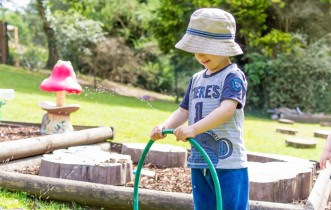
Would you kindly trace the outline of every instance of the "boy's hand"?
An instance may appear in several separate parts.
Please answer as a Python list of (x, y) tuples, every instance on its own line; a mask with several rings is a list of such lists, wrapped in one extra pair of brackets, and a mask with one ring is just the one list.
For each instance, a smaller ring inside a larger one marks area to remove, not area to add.
[(151, 139), (155, 141), (160, 140), (158, 139), (162, 139), (166, 137), (167, 136), (162, 134), (162, 130), (166, 129), (166, 127), (162, 125), (157, 125), (159, 126), (154, 127), (150, 136)]
[(176, 135), (176, 140), (178, 141), (182, 141), (186, 142), (187, 140), (187, 138), (194, 138), (196, 135), (196, 131), (190, 126), (188, 126), (184, 125), (186, 126), (181, 126), (175, 129), (174, 132), (175, 137)]
[(324, 150), (321, 156), (320, 161), (320, 167), (321, 169), (325, 169), (326, 167), (326, 163), (329, 159), (330, 164), (331, 162), (331, 152), (328, 150)]

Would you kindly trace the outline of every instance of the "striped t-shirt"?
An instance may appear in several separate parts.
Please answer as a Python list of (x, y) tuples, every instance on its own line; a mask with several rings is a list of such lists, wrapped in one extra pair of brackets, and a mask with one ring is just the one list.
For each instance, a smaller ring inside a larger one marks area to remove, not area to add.
[[(236, 100), (238, 103), (237, 109), (231, 119), (224, 124), (196, 136), (195, 139), (206, 152), (216, 168), (228, 169), (247, 168), (247, 154), (244, 146), (243, 133), (244, 114), (243, 109), (245, 105), (246, 98), (247, 82), (244, 73), (238, 68), (236, 64), (231, 64), (221, 70), (209, 75), (206, 74), (207, 70), (201, 71), (193, 75), (187, 89), (183, 100), (179, 106), (189, 111), (189, 117), (188, 121), (189, 125), (193, 124), (206, 116), (215, 109), (218, 108), (223, 100), (228, 99)], [(188, 167), (195, 168), (208, 168), (206, 163), (198, 151), (192, 146), (190, 158), (188, 160)]]

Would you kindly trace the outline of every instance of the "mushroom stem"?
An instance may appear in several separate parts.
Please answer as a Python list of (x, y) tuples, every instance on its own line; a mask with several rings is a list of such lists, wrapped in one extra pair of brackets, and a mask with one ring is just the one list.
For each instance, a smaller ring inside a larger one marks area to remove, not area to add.
[(65, 95), (65, 91), (57, 91), (56, 94), (57, 97), (56, 102), (56, 106), (61, 107), (64, 105)]

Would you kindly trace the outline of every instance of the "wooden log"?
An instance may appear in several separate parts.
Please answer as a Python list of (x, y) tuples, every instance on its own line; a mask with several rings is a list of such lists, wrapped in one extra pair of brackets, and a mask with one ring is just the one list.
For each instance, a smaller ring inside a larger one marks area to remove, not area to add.
[[(71, 180), (61, 179), (31, 175), (0, 171), (0, 186), (12, 191), (21, 191), (26, 192), (37, 197), (68, 202), (74, 202), (83, 205), (93, 206), (113, 210), (133, 210), (133, 188), (118, 186), (107, 185), (91, 183)], [(149, 210), (169, 209), (178, 210), (193, 210), (192, 195), (183, 193), (167, 192), (143, 189), (139, 189), (139, 205), (140, 209)]]
[(7, 163), (0, 164), (0, 170), (7, 171), (11, 171), (20, 170), (23, 168), (30, 167), (38, 165), (40, 165), (41, 161), (42, 155), (37, 155), (39, 156), (35, 156), (22, 159), (10, 161), (11, 162)]
[(315, 148), (316, 146), (316, 141), (313, 139), (296, 138), (287, 138), (286, 137), (285, 142), (287, 146), (291, 146), (297, 148)]
[[(9, 171), (21, 170), (23, 168), (38, 166), (40, 166), (43, 155), (36, 155), (38, 156), (34, 156), (20, 159), (11, 161), (7, 163), (4, 163), (0, 164), (0, 170)], [(104, 143), (100, 143), (92, 144), (93, 145), (98, 146), (104, 151), (110, 151), (111, 146), (110, 142), (102, 142)]]
[(294, 135), (299, 131), (296, 129), (289, 128), (279, 127), (280, 128), (276, 128), (276, 132), (285, 134)]
[[(68, 133), (48, 135), (39, 137), (24, 139), (12, 141), (2, 142), (0, 144), (0, 162), (7, 162), (16, 159), (32, 156), (38, 155), (51, 152), (57, 149), (65, 148), (78, 145), (98, 143), (106, 141), (108, 139), (113, 137), (113, 130), (109, 127), (98, 127), (84, 130), (76, 131)], [(17, 145), (19, 145), (20, 149), (17, 149)]]
[(330, 135), (331, 131), (323, 130), (317, 130), (315, 131), (314, 132), (314, 137), (322, 138), (326, 139), (329, 133)]
[(330, 115), (326, 115), (310, 114), (283, 114), (282, 118), (284, 118), (295, 121), (295, 122), (308, 123), (315, 123), (319, 124), (321, 122), (331, 122), (331, 117)]
[(278, 122), (284, 124), (288, 124), (293, 125), (294, 123), (294, 121), (293, 120), (283, 119), (279, 119)]
[[(117, 186), (89, 183), (84, 182), (53, 178), (10, 172), (5, 172), (0, 170), (0, 186), (12, 191), (26, 192), (37, 197), (65, 202), (74, 202), (78, 204), (85, 205), (92, 207), (100, 207), (111, 210), (133, 210), (133, 188)], [(176, 210), (193, 210), (193, 199), (191, 194), (171, 192), (166, 192), (143, 189), (139, 189), (139, 205), (140, 209), (149, 210), (169, 209)], [(275, 203), (250, 200), (250, 206), (251, 210), (297, 210), (302, 209), (302, 207), (292, 204)]]
[(312, 187), (313, 175), (314, 167), (313, 163), (308, 162), (304, 161), (305, 162), (271, 162), (265, 163), (249, 162), (250, 190), (250, 200), (256, 200), (274, 202), (289, 203), (295, 200), (307, 199), (308, 193)]
[(312, 162), (305, 159), (289, 156), (276, 154), (262, 153), (256, 152), (252, 152), (248, 151), (247, 153), (248, 157), (248, 161), (255, 162), (259, 162), (263, 163), (270, 162), (309, 162), (315, 165), (316, 167), (316, 162)]
[(129, 182), (133, 181), (131, 156), (102, 151), (99, 146), (78, 146), (74, 147), (70, 147), (67, 149), (54, 150), (53, 154), (45, 154), (42, 159), (39, 172), (39, 175), (44, 176), (65, 179), (97, 183), (116, 185), (124, 185)]
[(306, 203), (304, 207), (305, 210), (322, 210), (326, 209), (328, 201), (331, 191), (331, 181), (330, 177), (331, 173), (331, 168), (330, 164), (328, 164), (326, 169), (322, 170), (319, 175), (310, 194)]
[[(181, 147), (177, 146), (162, 144), (153, 144), (148, 153), (145, 160), (145, 164), (150, 163), (154, 164), (161, 167), (169, 167), (167, 168), (176, 167), (186, 167), (187, 163), (187, 157), (188, 153), (187, 150)], [(138, 162), (144, 149), (146, 145), (147, 144), (131, 143), (123, 143), (121, 153), (124, 154), (130, 155), (133, 162), (136, 163)]]
[(251, 200), (250, 203), (250, 210), (301, 210), (303, 209), (302, 206), (298, 205), (291, 204), (279, 203), (272, 202), (258, 201)]
[(331, 122), (320, 122), (320, 126), (325, 127), (331, 127)]

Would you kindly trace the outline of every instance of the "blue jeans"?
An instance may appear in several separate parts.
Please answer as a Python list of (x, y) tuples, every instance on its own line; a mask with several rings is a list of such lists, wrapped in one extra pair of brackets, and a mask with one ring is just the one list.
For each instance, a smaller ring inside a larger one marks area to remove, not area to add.
[[(249, 210), (249, 188), (248, 171), (246, 167), (242, 169), (216, 169), (221, 188), (222, 200), (222, 204), (223, 210)], [(198, 169), (192, 168), (191, 171), (192, 182), (192, 186), (194, 205), (194, 210), (216, 210), (216, 200), (214, 184), (211, 173), (209, 169)]]

